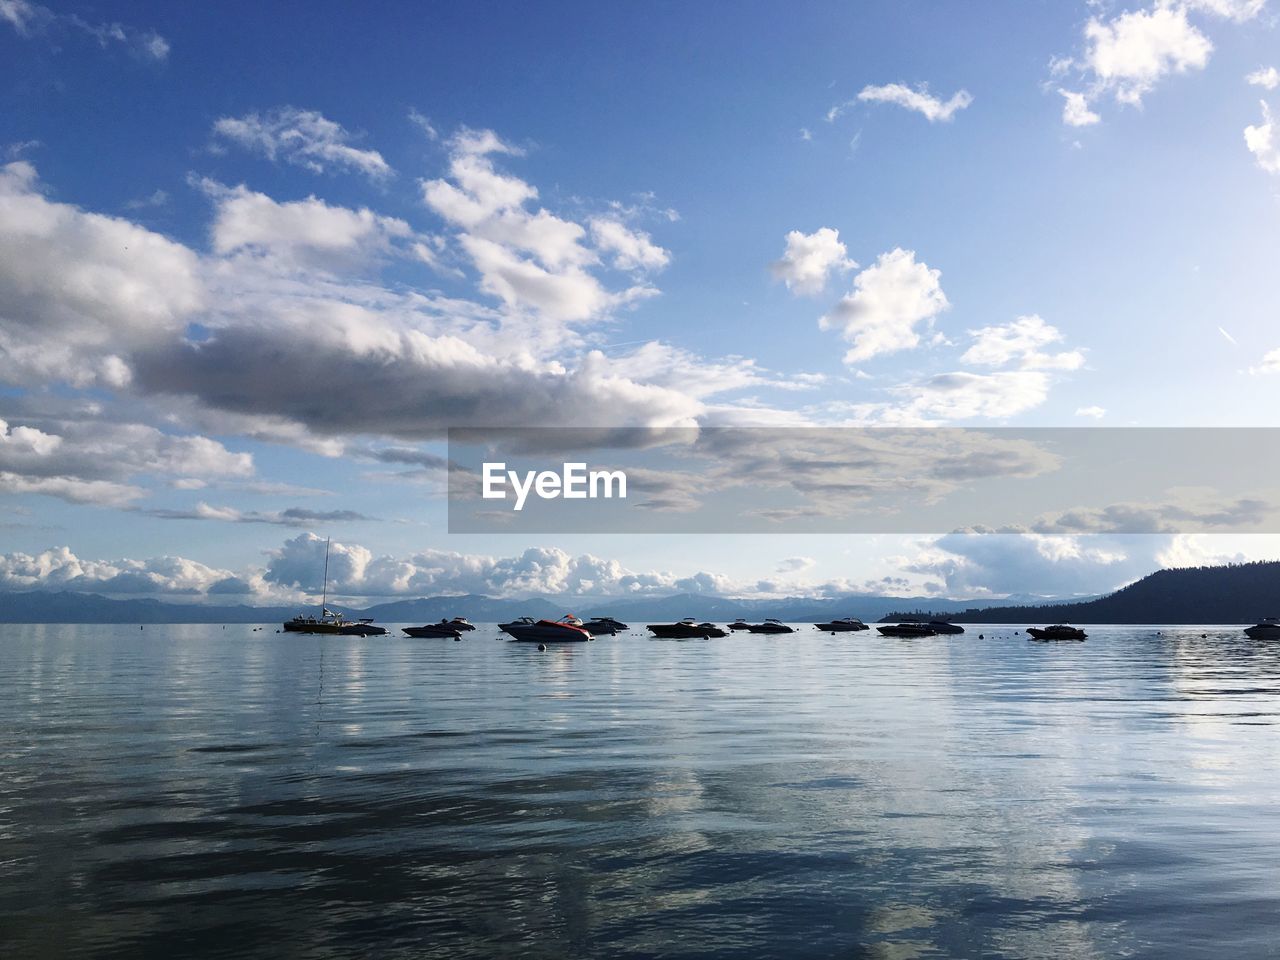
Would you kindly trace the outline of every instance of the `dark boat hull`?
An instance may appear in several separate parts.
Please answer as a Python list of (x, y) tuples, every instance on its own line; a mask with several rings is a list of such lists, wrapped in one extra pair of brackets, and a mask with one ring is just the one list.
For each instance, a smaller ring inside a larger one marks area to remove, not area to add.
[(1042, 641), (1083, 641), (1088, 637), (1083, 631), (1076, 629), (1069, 631), (1055, 631), (1039, 628), (1028, 628), (1027, 632), (1033, 640)]
[(697, 639), (713, 637), (723, 637), (727, 635), (725, 631), (717, 627), (709, 625), (687, 624), (651, 624), (646, 627), (656, 637), (664, 639)]
[(748, 629), (751, 633), (766, 634), (785, 634), (794, 632), (793, 628), (785, 625), (763, 624), (749, 626)]
[(833, 621), (828, 623), (817, 623), (813, 625), (818, 629), (829, 632), (856, 632), (868, 630), (870, 628), (864, 623), (855, 623), (837, 622)]
[(924, 638), (938, 635), (933, 630), (923, 627), (908, 627), (887, 625), (876, 628), (879, 633), (887, 637), (908, 638)]
[(461, 639), (461, 634), (457, 628), (438, 624), (431, 624), (418, 627), (410, 627), (402, 628), (402, 632), (410, 637), (424, 639), (428, 638)]
[(559, 628), (538, 623), (528, 624), (514, 622), (499, 625), (500, 629), (509, 635), (513, 641), (536, 643), (588, 642), (593, 638), (584, 630), (577, 629)]
[(1270, 625), (1258, 625), (1244, 629), (1244, 633), (1252, 639), (1280, 640), (1280, 626)]

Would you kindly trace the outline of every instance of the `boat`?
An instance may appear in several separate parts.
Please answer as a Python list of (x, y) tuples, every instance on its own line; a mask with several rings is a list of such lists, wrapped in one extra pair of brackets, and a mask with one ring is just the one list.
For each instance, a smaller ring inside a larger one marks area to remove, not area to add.
[(505, 624), (499, 624), (499, 628), (511, 636), (515, 641), (526, 642), (586, 642), (593, 639), (591, 634), (585, 629), (581, 620), (572, 614), (568, 614), (558, 620), (536, 620), (526, 616)]
[(917, 623), (926, 625), (936, 634), (964, 634), (964, 628), (945, 620), (939, 619), (931, 619), (927, 620), (921, 617), (905, 617), (902, 622), (909, 623)]
[(817, 623), (813, 625), (818, 629), (834, 633), (839, 632), (851, 632), (867, 630), (870, 629), (864, 622), (856, 618), (841, 618), (825, 623)]
[(402, 632), (411, 638), (440, 638), (461, 639), (461, 633), (459, 628), (454, 622), (442, 619), (439, 623), (427, 624), (422, 626), (402, 628)]
[(708, 622), (698, 623), (692, 618), (687, 618), (677, 623), (671, 624), (650, 624), (646, 628), (653, 633), (655, 637), (667, 639), (684, 639), (718, 637), (728, 636), (726, 631)]
[(1268, 617), (1251, 627), (1245, 628), (1244, 633), (1252, 639), (1280, 639), (1280, 618)]
[(917, 621), (881, 625), (876, 628), (879, 633), (887, 637), (914, 638), (936, 636), (935, 632), (927, 623)]
[(776, 634), (790, 633), (794, 632), (793, 628), (775, 619), (770, 618), (759, 624), (750, 625), (748, 629), (751, 633)]
[(326, 538), (326, 549), (324, 569), (324, 582), (319, 617), (300, 614), (283, 623), (283, 631), (310, 634), (341, 635), (367, 637), (387, 634), (386, 629), (375, 625), (371, 617), (350, 622), (341, 612), (332, 611), (327, 608), (327, 574), (328, 570), (330, 541)]
[(465, 617), (456, 616), (447, 622), (453, 626), (455, 630), (462, 632), (476, 630), (475, 626)]
[(386, 628), (375, 625), (371, 618), (364, 618), (356, 621), (349, 621), (343, 620), (337, 632), (341, 635), (352, 635), (364, 637), (371, 636), (380, 636), (388, 634)]
[(750, 626), (744, 618), (739, 618), (727, 626), (730, 631), (749, 630)]
[(611, 617), (603, 616), (597, 616), (587, 621), (583, 626), (592, 636), (611, 635), (629, 630), (628, 625)]
[(1026, 632), (1030, 635), (1031, 639), (1041, 641), (1084, 641), (1088, 636), (1083, 630), (1067, 625), (1057, 624), (1042, 628), (1028, 628)]

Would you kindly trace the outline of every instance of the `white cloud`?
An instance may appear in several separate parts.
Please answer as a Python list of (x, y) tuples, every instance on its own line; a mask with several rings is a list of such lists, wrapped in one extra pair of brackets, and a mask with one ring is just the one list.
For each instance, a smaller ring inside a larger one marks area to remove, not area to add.
[(1076, 409), (1075, 416), (1091, 418), (1097, 420), (1104, 418), (1107, 412), (1105, 408), (1096, 405), (1094, 406), (1080, 407)]
[(491, 159), (494, 154), (519, 154), (491, 131), (464, 130), (451, 139), (450, 177), (421, 182), (424, 203), (458, 231), (457, 242), (480, 275), (481, 289), (501, 300), (510, 309), (531, 309), (551, 320), (571, 323), (596, 319), (614, 309), (658, 293), (642, 281), (622, 291), (609, 291), (590, 269), (601, 264), (600, 253), (612, 254), (612, 266), (635, 272), (659, 270), (669, 262), (669, 252), (653, 243), (647, 234), (630, 229), (615, 217), (595, 217), (590, 224), (594, 246), (587, 243), (588, 231), (582, 224), (556, 216), (544, 208), (530, 210), (526, 205), (538, 198), (537, 189), (519, 178), (499, 172)]
[(1264, 355), (1260, 364), (1249, 369), (1250, 374), (1257, 375), (1265, 375), (1280, 374), (1280, 348), (1277, 348)]
[(170, 43), (153, 30), (143, 31), (117, 22), (92, 23), (75, 14), (58, 13), (45, 6), (24, 0), (0, 0), (0, 21), (10, 24), (20, 36), (28, 38), (43, 34), (76, 31), (95, 40), (103, 48), (118, 44), (140, 59), (164, 62), (170, 53)]
[(1273, 90), (1280, 86), (1280, 70), (1273, 66), (1259, 68), (1246, 76), (1246, 82), (1252, 85), (1261, 87), (1267, 90)]
[(1100, 115), (1090, 109), (1086, 96), (1082, 93), (1059, 89), (1058, 93), (1064, 97), (1063, 114), (1063, 123), (1069, 126), (1078, 127), (1091, 125), (1100, 122)]
[(838, 230), (827, 227), (823, 227), (807, 235), (795, 229), (786, 235), (786, 248), (782, 257), (770, 266), (774, 276), (785, 283), (788, 289), (798, 294), (813, 295), (823, 293), (830, 275), (858, 268), (858, 264), (847, 257), (846, 245), (839, 241)]
[(226, 255), (244, 252), (272, 258), (287, 266), (310, 265), (321, 266), (348, 265), (391, 250), (392, 242), (412, 237), (412, 231), (406, 221), (376, 214), (366, 208), (355, 210), (330, 205), (312, 196), (304, 200), (280, 203), (265, 195), (241, 186), (229, 189), (206, 179), (199, 184), (215, 200), (216, 213), (212, 231), (213, 248), (217, 253)]
[(1020, 316), (1010, 324), (990, 326), (968, 332), (974, 342), (961, 357), (963, 363), (985, 366), (1003, 366), (1015, 361), (1021, 370), (1076, 370), (1084, 364), (1084, 355), (1079, 351), (1066, 351), (1058, 353), (1047, 353), (1042, 348), (1063, 341), (1064, 335), (1055, 327), (1048, 324), (1038, 315)]
[(1135, 105), (1167, 74), (1203, 69), (1214, 47), (1207, 37), (1188, 20), (1186, 6), (1162, 3), (1149, 10), (1127, 11), (1107, 22), (1092, 18), (1085, 26), (1086, 51), (1085, 64), (1094, 74), (1102, 88), (1110, 90), (1120, 102)]
[(620, 270), (660, 270), (670, 262), (670, 255), (668, 251), (653, 243), (649, 234), (629, 227), (616, 219), (597, 217), (590, 220), (590, 229), (598, 250), (615, 254), (611, 265)]
[[(919, 113), (931, 122), (950, 121), (957, 112), (966, 108), (973, 102), (973, 97), (965, 90), (961, 89), (944, 102), (931, 94), (924, 85), (914, 89), (899, 82), (880, 86), (868, 85), (857, 94), (856, 102), (874, 102), (894, 104)], [(832, 120), (854, 102), (850, 101), (829, 111), (827, 119)]]
[(393, 171), (378, 151), (351, 146), (352, 135), (345, 128), (316, 111), (286, 106), (277, 108), (264, 114), (251, 113), (239, 118), (225, 117), (216, 120), (213, 129), (214, 135), (261, 154), (274, 161), (280, 160), (320, 174), (338, 168), (352, 170), (374, 179), (384, 179), (392, 175)]
[(1244, 131), (1244, 138), (1247, 148), (1253, 155), (1258, 166), (1267, 173), (1280, 174), (1280, 136), (1277, 136), (1276, 126), (1271, 114), (1268, 104), (1261, 101), (1262, 122), (1256, 125), (1247, 126)]
[(1050, 382), (1048, 375), (1040, 371), (1020, 370), (978, 374), (961, 371), (939, 374), (915, 383), (902, 385), (890, 390), (904, 401), (895, 414), (902, 423), (923, 423), (981, 418), (1005, 419), (1039, 406), (1047, 398)]
[(206, 298), (197, 256), (184, 247), (129, 221), (86, 212), (67, 204), (51, 202), (42, 195), (33, 166), (21, 160), (0, 168), (0, 371), (7, 382), (38, 384), (64, 380), (83, 387), (96, 382), (119, 386), (128, 376), (117, 354), (175, 334)]
[(875, 264), (859, 273), (854, 280), (854, 291), (847, 295), (820, 320), (820, 328), (837, 330), (854, 346), (844, 355), (844, 362), (852, 365), (881, 354), (917, 347), (920, 341), (919, 324), (930, 324), (935, 316), (950, 306), (939, 283), (940, 271), (915, 260), (915, 251), (898, 248), (880, 255)]
[(1188, 9), (1207, 13), (1226, 18), (1238, 23), (1250, 20), (1258, 16), (1266, 8), (1267, 0), (1180, 0), (1180, 3)]

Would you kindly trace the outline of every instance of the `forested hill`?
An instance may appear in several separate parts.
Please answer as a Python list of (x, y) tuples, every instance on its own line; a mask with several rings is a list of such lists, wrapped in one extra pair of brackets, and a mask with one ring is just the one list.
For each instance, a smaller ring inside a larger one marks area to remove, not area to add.
[(1280, 561), (1160, 570), (1108, 595), (1083, 602), (973, 608), (958, 614), (942, 614), (943, 618), (962, 623), (1103, 623), (1136, 624), (1178, 623), (1195, 624), (1220, 623), (1253, 623), (1266, 616), (1280, 616)]

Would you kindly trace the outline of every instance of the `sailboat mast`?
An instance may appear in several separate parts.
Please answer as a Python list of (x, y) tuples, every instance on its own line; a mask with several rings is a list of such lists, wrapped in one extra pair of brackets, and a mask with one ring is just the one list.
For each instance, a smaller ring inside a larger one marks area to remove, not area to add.
[(330, 538), (326, 538), (326, 551), (324, 569), (324, 580), (322, 596), (322, 600), (321, 619), (323, 619), (326, 613), (327, 601), (327, 577), (329, 561), (329, 556)]

